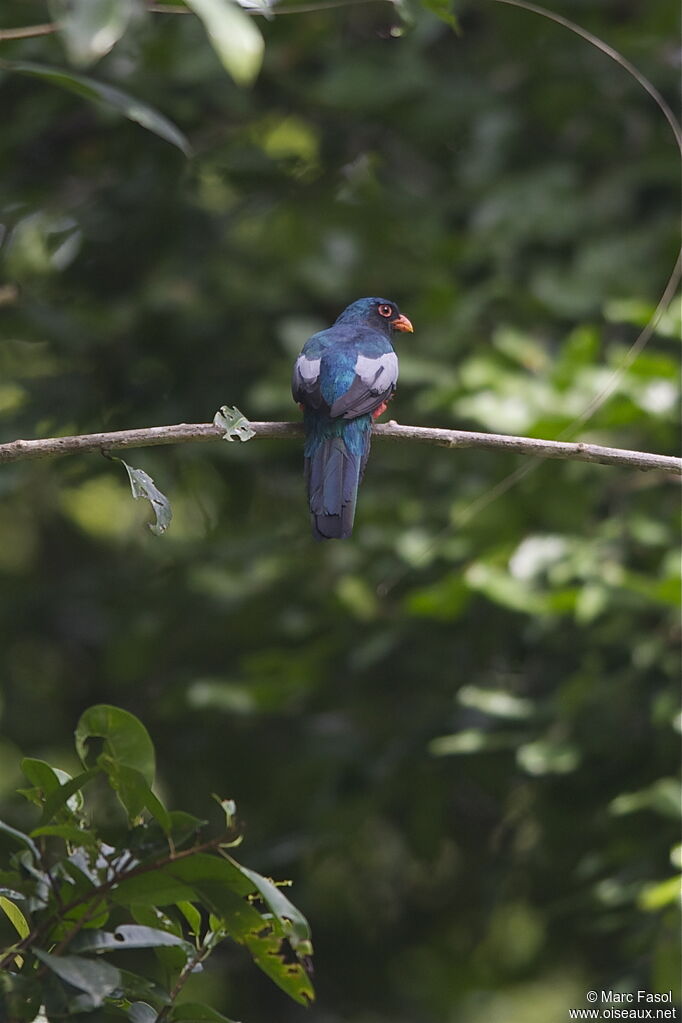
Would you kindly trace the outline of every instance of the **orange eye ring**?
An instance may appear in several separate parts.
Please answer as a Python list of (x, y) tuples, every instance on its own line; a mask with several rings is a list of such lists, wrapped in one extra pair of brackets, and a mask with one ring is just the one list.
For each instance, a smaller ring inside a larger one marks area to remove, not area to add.
[(379, 315), (385, 318), (390, 318), (393, 314), (393, 310), (391, 306), (387, 304), (382, 304), (377, 307)]

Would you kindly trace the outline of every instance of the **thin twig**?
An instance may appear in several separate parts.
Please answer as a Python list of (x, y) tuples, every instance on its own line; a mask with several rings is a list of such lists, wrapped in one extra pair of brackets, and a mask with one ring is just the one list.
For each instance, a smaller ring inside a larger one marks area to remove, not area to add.
[[(658, 470), (682, 476), (682, 459), (670, 456), (603, 446), (583, 442), (577, 443), (497, 434), (399, 425), (392, 421), (384, 425), (375, 425), (373, 432), (377, 437), (395, 440), (406, 440), (451, 448), (491, 448), (546, 458), (565, 459), (616, 465), (642, 470)], [(213, 424), (182, 424), (131, 430), (30, 440), (19, 439), (0, 445), (0, 463), (4, 463), (102, 450), (115, 450), (215, 440), (224, 436), (224, 429)], [(256, 438), (294, 439), (303, 437), (302, 424), (289, 422), (251, 422)]]
[(0, 29), (0, 42), (3, 41), (27, 38), (48, 35), (54, 33), (57, 29), (56, 23), (44, 23), (35, 25), (6, 29)]

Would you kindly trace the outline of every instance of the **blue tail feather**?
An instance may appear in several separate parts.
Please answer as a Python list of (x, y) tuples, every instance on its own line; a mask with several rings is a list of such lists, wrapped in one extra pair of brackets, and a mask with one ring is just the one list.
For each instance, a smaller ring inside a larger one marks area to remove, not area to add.
[(349, 430), (349, 436), (345, 436), (346, 430), (335, 432), (332, 436), (317, 436), (307, 445), (306, 460), (306, 471), (313, 535), (318, 539), (347, 538), (352, 534), (358, 488), (369, 452), (370, 434), (368, 429), (363, 431)]

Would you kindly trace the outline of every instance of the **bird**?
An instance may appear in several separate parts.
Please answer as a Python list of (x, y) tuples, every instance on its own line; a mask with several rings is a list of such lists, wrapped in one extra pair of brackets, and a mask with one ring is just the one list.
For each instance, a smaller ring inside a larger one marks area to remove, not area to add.
[(394, 331), (413, 333), (413, 325), (393, 301), (377, 297), (364, 297), (348, 305), (329, 328), (316, 333), (306, 342), (294, 365), (292, 379), (292, 396), (302, 409), (305, 435), (304, 462), (313, 536), (319, 540), (349, 538), (352, 533), (359, 484), (363, 476), (370, 449), (372, 421), (384, 412), (396, 388), (398, 376), (398, 359), (391, 342)]

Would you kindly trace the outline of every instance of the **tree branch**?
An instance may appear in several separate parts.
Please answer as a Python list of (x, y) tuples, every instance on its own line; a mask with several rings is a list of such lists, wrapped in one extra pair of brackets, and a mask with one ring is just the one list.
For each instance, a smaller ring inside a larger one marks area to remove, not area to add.
[[(566, 459), (616, 465), (642, 470), (658, 470), (682, 477), (682, 458), (602, 446), (583, 442), (575, 443), (505, 435), (425, 427), (403, 426), (392, 421), (387, 424), (374, 425), (373, 434), (380, 438), (414, 441), (451, 448), (477, 447), (498, 449), (544, 458)], [(223, 436), (225, 430), (213, 424), (180, 424), (131, 430), (30, 440), (19, 439), (0, 445), (0, 464), (10, 462), (102, 450), (115, 450), (216, 440)], [(303, 424), (288, 422), (251, 422), (256, 438), (294, 439), (303, 437)]]
[(16, 28), (0, 29), (0, 41), (28, 38), (46, 35), (54, 33), (57, 29), (56, 23), (44, 23), (40, 24), (20, 27)]

